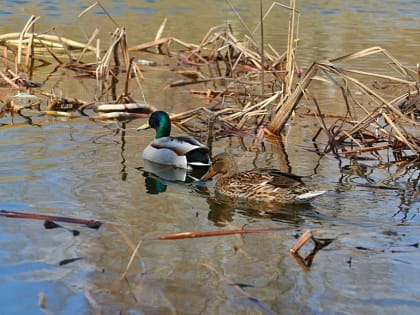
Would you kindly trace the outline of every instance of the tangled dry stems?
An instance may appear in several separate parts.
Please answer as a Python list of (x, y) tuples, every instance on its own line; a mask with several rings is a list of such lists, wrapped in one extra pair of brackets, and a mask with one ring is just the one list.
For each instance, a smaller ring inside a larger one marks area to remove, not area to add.
[[(293, 114), (297, 113), (297, 120), (313, 115), (318, 121), (320, 130), (313, 136), (312, 141), (325, 142), (324, 152), (351, 154), (391, 149), (400, 155), (405, 151), (418, 156), (420, 152), (420, 140), (416, 133), (420, 104), (418, 73), (404, 66), (382, 47), (373, 47), (330, 60), (314, 62), (305, 72), (296, 63), (294, 41), (294, 21), (289, 26), (288, 46), (285, 52), (279, 53), (270, 47), (270, 52), (258, 45), (251, 35), (237, 38), (229, 25), (212, 27), (198, 44), (187, 43), (174, 37), (161, 37), (166, 21), (159, 28), (154, 41), (128, 47), (126, 29), (118, 26), (112, 35), (108, 48), (101, 57), (99, 49), (91, 46), (98, 32), (94, 31), (86, 45), (57, 35), (31, 33), (37, 18), (31, 17), (21, 32), (1, 35), (0, 41), (5, 47), (3, 56), (4, 66), (0, 74), (6, 87), (11, 94), (16, 91), (49, 97), (47, 108), (41, 114), (71, 117), (88, 116), (96, 120), (130, 120), (140, 118), (158, 108), (144, 101), (133, 100), (130, 82), (135, 81), (137, 90), (142, 91), (141, 81), (145, 80), (139, 63), (129, 55), (141, 50), (165, 55), (169, 58), (177, 58), (178, 66), (174, 71), (184, 78), (170, 84), (169, 88), (183, 86), (198, 86), (190, 93), (205, 97), (208, 105), (171, 116), (172, 121), (189, 133), (203, 134), (210, 129), (211, 136), (254, 135), (264, 130), (266, 135), (280, 135)], [(46, 49), (58, 66), (96, 80), (96, 89), (93, 102), (58, 96), (50, 92), (42, 91), (39, 84), (30, 80), (37, 64), (45, 65), (51, 63), (37, 54), (39, 47)], [(372, 56), (384, 57), (384, 64), (391, 65), (394, 75), (375, 73), (351, 67), (353, 62), (362, 61)], [(7, 113), (20, 114), (27, 106), (18, 105), (10, 95), (4, 94), (0, 98), (4, 104), (2, 111), (3, 116)], [(332, 109), (318, 96), (320, 84), (328, 84), (328, 89), (342, 97), (337, 99)], [(97, 61), (88, 63), (82, 61), (87, 51), (95, 52)], [(69, 57), (67, 62), (56, 54), (56, 49), (63, 49)], [(392, 86), (394, 93), (388, 94), (385, 87)], [(296, 11), (292, 9), (289, 16), (292, 22)], [(71, 55), (75, 50), (79, 53), (77, 59)]]

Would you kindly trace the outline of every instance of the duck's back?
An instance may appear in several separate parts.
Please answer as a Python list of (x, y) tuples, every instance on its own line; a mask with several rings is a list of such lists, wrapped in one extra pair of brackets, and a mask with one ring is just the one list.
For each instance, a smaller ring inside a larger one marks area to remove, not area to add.
[(254, 202), (275, 203), (285, 203), (299, 201), (298, 196), (310, 192), (302, 181), (300, 176), (283, 172), (273, 169), (257, 169), (251, 171), (241, 172), (229, 177), (222, 177), (217, 181), (215, 189), (218, 194), (231, 199)]
[(185, 168), (189, 168), (189, 166), (209, 166), (211, 162), (209, 155), (208, 148), (203, 145), (192, 137), (185, 136), (181, 137), (176, 137), (168, 136), (155, 139), (147, 146), (143, 152), (143, 158), (156, 163), (168, 165), (172, 165), (176, 167)]

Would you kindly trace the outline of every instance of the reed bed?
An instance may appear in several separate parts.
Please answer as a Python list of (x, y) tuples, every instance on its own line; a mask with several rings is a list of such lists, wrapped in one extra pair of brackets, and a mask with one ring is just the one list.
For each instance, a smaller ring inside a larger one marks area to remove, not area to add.
[[(98, 29), (93, 32), (87, 43), (81, 43), (56, 34), (39, 33), (33, 32), (38, 18), (31, 16), (21, 32), (0, 35), (0, 42), (3, 46), (3, 68), (0, 72), (3, 87), (0, 99), (4, 105), (0, 113), (29, 117), (35, 113), (69, 118), (88, 117), (95, 121), (128, 121), (144, 117), (159, 107), (146, 102), (146, 95), (140, 102), (131, 96), (142, 91), (142, 82), (147, 82), (141, 70), (142, 64), (135, 56), (139, 51), (164, 55), (178, 60), (178, 66), (167, 71), (175, 71), (181, 79), (170, 83), (168, 88), (190, 87), (190, 93), (206, 100), (195, 109), (170, 115), (173, 122), (188, 133), (206, 135), (215, 139), (228, 136), (250, 136), (261, 142), (264, 137), (281, 136), (291, 118), (304, 120), (311, 116), (318, 120), (319, 129), (312, 137), (312, 142), (324, 145), (323, 153), (351, 155), (367, 152), (378, 152), (385, 149), (394, 151), (396, 157), (406, 154), (419, 156), (420, 150), (420, 140), (416, 132), (420, 112), (419, 73), (407, 68), (387, 51), (380, 47), (373, 47), (325, 61), (316, 61), (306, 70), (301, 69), (296, 62), (296, 43), (299, 13), (295, 8), (293, 0), (287, 8), (289, 15), (289, 27), (286, 52), (277, 52), (268, 44), (264, 45), (263, 20), (270, 12), (261, 12), (261, 39), (257, 40), (251, 30), (239, 38), (229, 25), (212, 26), (199, 43), (189, 43), (174, 37), (162, 37), (166, 23), (166, 18), (157, 31), (153, 41), (128, 47), (126, 30), (109, 17), (116, 27), (109, 39), (108, 48), (102, 52), (99, 48)], [(74, 76), (96, 79), (96, 90), (90, 101), (56, 95), (55, 91), (43, 91), (40, 83), (31, 80), (34, 71), (40, 67), (54, 62), (61, 68), (74, 72)], [(351, 64), (373, 56), (380, 56), (391, 74), (375, 73), (358, 68)], [(328, 89), (341, 96), (336, 100), (333, 113), (319, 94), (319, 83), (328, 83)], [(22, 98), (36, 96), (38, 101), (22, 104)], [(46, 109), (40, 106), (40, 98), (47, 99)], [(383, 86), (393, 86), (393, 94), (387, 93)], [(93, 53), (96, 61), (85, 62)], [(91, 7), (81, 14), (87, 14)], [(91, 44), (97, 41), (96, 48)], [(45, 52), (38, 55), (40, 49)]]

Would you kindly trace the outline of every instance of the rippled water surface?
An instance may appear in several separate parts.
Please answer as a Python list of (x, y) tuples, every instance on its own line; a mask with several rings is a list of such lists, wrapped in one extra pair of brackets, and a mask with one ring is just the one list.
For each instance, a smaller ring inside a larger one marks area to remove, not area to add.
[[(139, 155), (153, 137), (153, 131), (135, 132), (141, 120), (128, 123), (124, 133), (114, 125), (79, 119), (70, 120), (47, 117), (34, 117), (32, 126), (23, 117), (0, 117), (0, 209), (98, 220), (105, 223), (99, 230), (63, 223), (65, 227), (80, 230), (79, 237), (64, 229), (44, 229), (43, 221), (0, 218), (0, 309), (2, 314), (44, 314), (39, 305), (39, 296), (46, 296), (46, 309), (56, 314), (93, 314), (100, 309), (105, 314), (216, 314), (397, 314), (416, 314), (420, 312), (419, 225), (419, 161), (409, 162), (401, 168), (399, 164), (388, 164), (387, 159), (366, 161), (372, 168), (368, 176), (373, 182), (384, 180), (397, 189), (375, 189), (362, 184), (370, 183), (366, 178), (341, 172), (341, 168), (350, 162), (327, 155), (322, 157), (304, 149), (310, 147), (316, 121), (299, 121), (292, 127), (283, 151), (278, 145), (267, 144), (265, 152), (244, 152), (237, 137), (214, 142), (214, 153), (229, 151), (242, 161), (241, 168), (276, 167), (304, 175), (312, 175), (306, 183), (329, 192), (308, 205), (269, 212), (263, 208), (249, 209), (216, 202), (213, 196), (213, 185), (168, 183), (157, 193)], [(298, 58), (303, 68), (316, 60), (329, 59), (372, 46), (382, 46), (407, 66), (413, 68), (420, 59), (420, 4), (416, 1), (298, 1), (300, 20)], [(230, 21), (234, 30), (244, 32), (243, 23), (253, 29), (259, 21), (259, 9), (256, 1), (115, 1), (102, 1), (112, 18), (126, 27), (130, 46), (153, 40), (164, 18), (168, 18), (164, 34), (195, 43), (199, 42), (210, 27)], [(55, 26), (56, 33), (83, 41), (98, 27), (107, 48), (107, 34), (116, 27), (98, 7), (79, 19), (78, 14), (91, 4), (86, 1), (2, 1), (0, 33), (19, 32), (31, 14), (40, 16), (35, 29), (42, 32)], [(179, 112), (202, 105), (202, 100), (189, 94), (189, 88), (164, 88), (177, 77), (158, 67), (144, 70), (143, 90), (146, 101), (168, 111)], [(91, 101), (95, 92), (95, 80), (79, 79), (47, 67), (36, 72), (34, 80), (44, 82), (43, 89)], [(317, 253), (310, 268), (305, 268), (288, 251), (305, 228), (311, 228), (317, 237), (336, 239), (329, 246)], [(152, 242), (152, 237), (181, 232), (241, 228), (283, 228), (280, 232)], [(280, 51), (286, 47), (288, 12), (276, 5), (265, 21), (265, 41)], [(120, 280), (129, 262), (134, 248), (141, 239), (141, 246), (124, 280)], [(152, 55), (158, 64), (167, 63), (167, 58)], [(64, 259), (83, 258), (61, 266)], [(242, 284), (242, 292), (231, 283)]]

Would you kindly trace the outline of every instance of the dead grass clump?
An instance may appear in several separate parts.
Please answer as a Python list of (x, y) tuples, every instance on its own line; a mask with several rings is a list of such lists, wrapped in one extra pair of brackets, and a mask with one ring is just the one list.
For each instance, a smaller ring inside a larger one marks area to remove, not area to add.
[[(48, 97), (48, 104), (45, 110), (40, 109), (41, 114), (68, 117), (78, 117), (87, 116), (96, 121), (112, 120), (125, 121), (140, 118), (157, 108), (147, 103), (144, 94), (141, 102), (132, 97), (134, 89), (143, 93), (141, 84), (145, 79), (138, 63), (130, 54), (141, 51), (166, 55), (177, 60), (176, 67), (167, 70), (176, 72), (182, 79), (169, 83), (169, 88), (192, 86), (190, 92), (205, 99), (203, 106), (186, 112), (172, 115), (173, 122), (188, 132), (204, 134), (209, 138), (237, 135), (248, 135), (261, 138), (263, 129), (266, 135), (280, 135), (292, 116), (297, 113), (296, 119), (313, 115), (318, 121), (319, 128), (312, 138), (314, 142), (325, 144), (324, 152), (342, 153), (346, 155), (390, 149), (401, 155), (405, 151), (418, 155), (420, 151), (419, 138), (415, 132), (418, 125), (419, 107), (419, 74), (407, 68), (385, 50), (379, 47), (373, 47), (327, 61), (314, 62), (304, 73), (298, 66), (295, 59), (299, 13), (295, 7), (295, 1), (290, 1), (290, 7), (281, 5), (289, 14), (289, 25), (286, 50), (280, 54), (264, 41), (264, 20), (274, 6), (264, 13), (260, 5), (260, 38), (256, 39), (255, 31), (244, 25), (245, 34), (241, 36), (234, 32), (231, 25), (214, 26), (197, 44), (189, 43), (173, 37), (163, 37), (166, 18), (156, 33), (154, 41), (128, 47), (126, 30), (115, 22), (102, 5), (98, 3), (116, 27), (110, 38), (108, 48), (102, 53), (99, 48), (98, 30), (93, 31), (86, 44), (80, 43), (55, 34), (35, 32), (36, 17), (31, 17), (21, 32), (1, 35), (0, 41), (5, 46), (3, 57), (4, 67), (0, 73), (4, 85), (12, 91)], [(91, 102), (70, 97), (63, 97), (53, 91), (41, 91), (39, 83), (32, 80), (33, 73), (37, 68), (49, 62), (37, 55), (40, 48), (44, 49), (57, 64), (57, 68), (64, 68), (74, 72), (75, 77), (95, 78), (96, 82), (95, 93)], [(353, 63), (363, 61), (373, 56), (382, 56), (385, 64), (391, 66), (393, 73), (368, 71), (363, 68), (354, 67)], [(324, 103), (325, 99), (319, 92), (319, 83), (328, 84), (328, 90), (336, 95), (334, 109)], [(1, 100), (6, 104), (2, 111), (3, 116), (8, 110), (20, 114), (20, 109), (10, 102), (14, 95), (0, 95)], [(95, 55), (95, 60), (90, 62), (83, 61), (90, 53)], [(233, 6), (228, 2), (240, 21), (244, 23)], [(88, 14), (91, 6), (80, 15)], [(74, 111), (73, 116), (64, 113)], [(121, 109), (117, 104), (126, 104)], [(64, 54), (57, 54), (59, 48)], [(96, 41), (97, 47), (91, 45)]]

